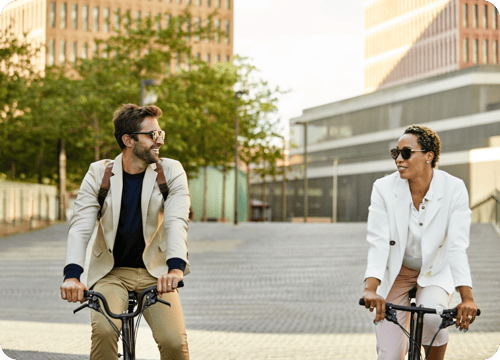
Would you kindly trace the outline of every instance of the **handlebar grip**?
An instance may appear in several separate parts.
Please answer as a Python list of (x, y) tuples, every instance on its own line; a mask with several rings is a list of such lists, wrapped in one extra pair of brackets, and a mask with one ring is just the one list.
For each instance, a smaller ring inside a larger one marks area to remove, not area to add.
[(480, 316), (481, 314), (481, 310), (479, 309), (477, 309), (476, 316)]
[(363, 298), (360, 298), (359, 301), (359, 305), (364, 306), (365, 306), (365, 302)]
[(91, 291), (89, 290), (84, 290), (83, 296), (85, 297), (83, 298), (87, 298), (91, 296)]
[(182, 280), (178, 283), (177, 288), (185, 287), (184, 286), (184, 282)]

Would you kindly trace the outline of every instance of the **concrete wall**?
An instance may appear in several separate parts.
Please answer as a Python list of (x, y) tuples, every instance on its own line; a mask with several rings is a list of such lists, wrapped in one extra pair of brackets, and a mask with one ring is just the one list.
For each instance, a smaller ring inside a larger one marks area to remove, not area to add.
[(0, 180), (0, 228), (17, 223), (35, 221), (47, 221), (51, 222), (56, 220), (57, 210), (56, 202), (57, 194), (57, 190), (55, 186), (14, 182)]

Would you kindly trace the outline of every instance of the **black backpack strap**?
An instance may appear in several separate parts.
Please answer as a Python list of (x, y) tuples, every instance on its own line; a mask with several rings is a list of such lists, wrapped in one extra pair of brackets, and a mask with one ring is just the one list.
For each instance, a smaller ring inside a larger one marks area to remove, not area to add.
[(106, 168), (101, 185), (98, 196), (98, 201), (100, 205), (100, 208), (97, 215), (97, 220), (99, 221), (102, 215), (102, 209), (107, 195), (109, 190), (110, 184), (110, 179), (112, 175), (113, 162), (112, 161), (107, 164)]
[(165, 178), (162, 166), (161, 161), (156, 162), (156, 167), (155, 171), (157, 172), (157, 182), (161, 192), (163, 196), (164, 202), (167, 199), (169, 191)]

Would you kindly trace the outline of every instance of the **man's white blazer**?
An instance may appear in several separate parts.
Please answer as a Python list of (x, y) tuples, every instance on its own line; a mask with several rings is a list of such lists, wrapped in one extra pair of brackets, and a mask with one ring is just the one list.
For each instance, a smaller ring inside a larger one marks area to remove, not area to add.
[[(434, 285), (439, 286), (451, 294), (459, 286), (472, 286), (470, 271), (466, 250), (469, 244), (471, 217), (468, 193), (463, 181), (443, 171), (433, 169), (433, 197), (427, 200), (425, 221), (422, 225), (422, 266), (418, 279), (418, 284), (423, 287)], [(376, 293), (386, 298), (401, 268), (406, 247), (412, 200), (408, 180), (400, 178), (399, 173), (396, 172), (376, 181), (373, 186), (367, 226), (367, 239), (369, 247), (365, 278), (374, 277), (381, 281)]]

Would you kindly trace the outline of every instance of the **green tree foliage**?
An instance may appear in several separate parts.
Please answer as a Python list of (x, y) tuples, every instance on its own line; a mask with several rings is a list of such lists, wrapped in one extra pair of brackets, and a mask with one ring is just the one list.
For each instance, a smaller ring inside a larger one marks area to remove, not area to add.
[[(269, 90), (266, 82), (251, 78), (256, 69), (245, 59), (237, 59), (236, 64), (225, 62), (210, 67), (206, 63), (190, 58), (192, 42), (214, 36), (215, 32), (208, 27), (193, 28), (190, 13), (186, 12), (178, 16), (171, 17), (167, 27), (155, 26), (161, 17), (133, 22), (128, 14), (122, 17), (121, 31), (108, 39), (98, 42), (98, 56), (85, 60), (79, 59), (74, 63), (67, 63), (62, 66), (46, 68), (45, 74), (26, 84), (24, 96), (18, 95), (25, 111), (17, 119), (24, 128), (24, 138), (29, 140), (30, 146), (23, 148), (17, 161), (24, 165), (18, 169), (28, 178), (40, 181), (47, 179), (52, 182), (57, 181), (57, 140), (64, 139), (66, 145), (68, 181), (77, 187), (91, 163), (97, 159), (114, 158), (120, 151), (113, 134), (113, 112), (124, 103), (140, 103), (141, 79), (156, 79), (158, 84), (147, 88), (159, 94), (156, 103), (164, 112), (158, 123), (166, 132), (166, 139), (160, 155), (180, 160), (190, 177), (196, 175), (202, 166), (230, 166), (233, 161), (235, 136), (234, 125), (236, 108), (240, 122), (240, 148), (248, 148), (265, 147), (276, 132), (276, 121), (271, 121), (267, 115), (276, 111), (276, 92)], [(250, 94), (235, 102), (235, 87), (248, 90)], [(174, 74), (170, 70), (171, 62), (182, 64)], [(8, 170), (8, 164), (1, 164), (0, 173)], [(242, 151), (242, 159), (246, 159), (246, 151)], [(262, 156), (253, 158), (258, 162)]]

